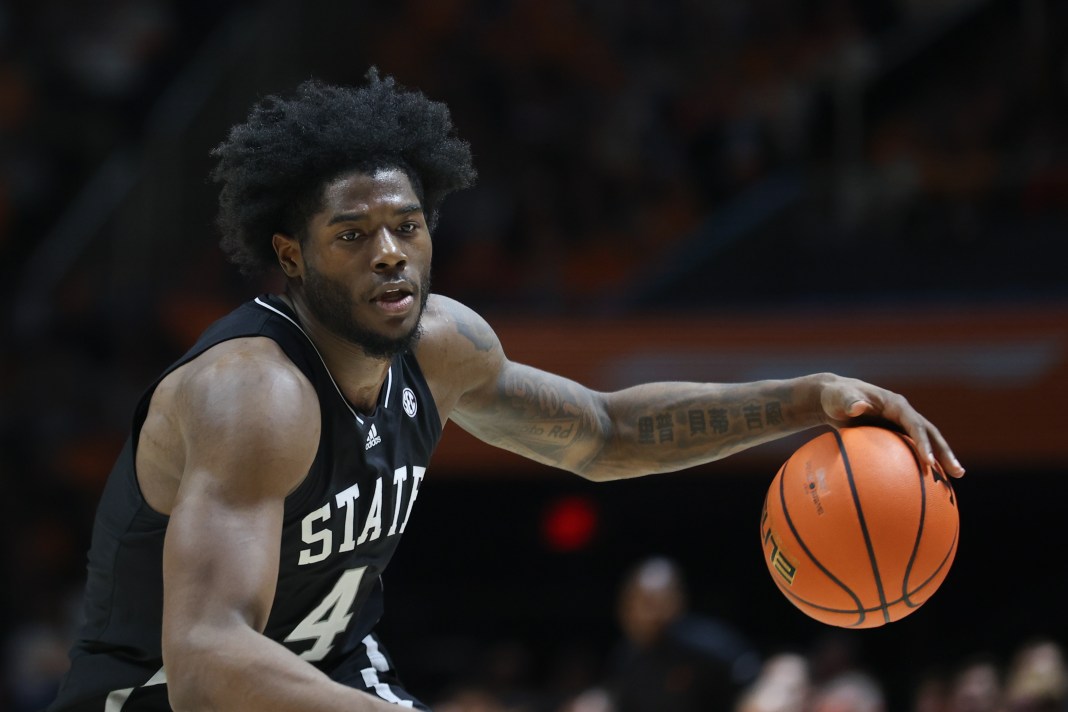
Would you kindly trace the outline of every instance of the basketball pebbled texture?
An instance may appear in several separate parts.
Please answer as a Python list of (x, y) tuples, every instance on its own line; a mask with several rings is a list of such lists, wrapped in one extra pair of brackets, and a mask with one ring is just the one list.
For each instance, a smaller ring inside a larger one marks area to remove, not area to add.
[(807, 615), (826, 624), (850, 628), (877, 627), (903, 618), (927, 601), (945, 579), (954, 558), (958, 542), (959, 518), (955, 493), (946, 475), (922, 462), (907, 437), (886, 429), (864, 426), (823, 433), (801, 446), (784, 464), (769, 487), (761, 518), (761, 537), (767, 566), (775, 583), (791, 603)]

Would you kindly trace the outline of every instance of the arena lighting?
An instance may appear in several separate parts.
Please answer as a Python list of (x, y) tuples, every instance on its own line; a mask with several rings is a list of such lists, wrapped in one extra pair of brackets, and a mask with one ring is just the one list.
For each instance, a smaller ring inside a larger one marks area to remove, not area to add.
[(549, 503), (542, 514), (541, 525), (542, 539), (547, 548), (555, 552), (572, 552), (587, 548), (598, 530), (598, 510), (589, 497), (572, 495), (558, 498)]

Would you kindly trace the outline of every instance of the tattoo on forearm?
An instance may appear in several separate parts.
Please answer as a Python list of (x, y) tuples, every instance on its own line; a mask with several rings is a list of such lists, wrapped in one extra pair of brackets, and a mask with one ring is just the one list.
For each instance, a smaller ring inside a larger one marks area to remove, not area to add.
[(733, 417), (728, 408), (691, 409), (637, 415), (637, 438), (639, 444), (649, 445), (676, 442), (676, 432), (687, 433), (688, 439), (693, 440), (715, 435), (720, 436), (730, 433), (733, 425), (741, 426), (744, 431), (755, 431), (783, 424), (781, 401), (771, 401), (764, 403), (745, 403)]
[(783, 420), (781, 403), (777, 401), (767, 402), (765, 406), (765, 417), (767, 425), (779, 425), (783, 424)]
[(747, 430), (756, 430), (763, 429), (764, 425), (762, 410), (759, 404), (746, 404), (742, 409)]
[(592, 416), (578, 404), (577, 394), (568, 392), (561, 384), (536, 380), (518, 371), (509, 375), (501, 385), (510, 405), (510, 413), (505, 416), (510, 420), (521, 420), (519, 430), (523, 444), (535, 452), (545, 456), (555, 456), (563, 448), (583, 437), (588, 437), (593, 425)]
[(702, 435), (707, 433), (707, 421), (705, 411), (697, 409), (691, 409), (687, 411), (687, 416), (690, 436)]
[(730, 423), (727, 409), (709, 409), (708, 412), (711, 432), (715, 434), (726, 434), (730, 429)]

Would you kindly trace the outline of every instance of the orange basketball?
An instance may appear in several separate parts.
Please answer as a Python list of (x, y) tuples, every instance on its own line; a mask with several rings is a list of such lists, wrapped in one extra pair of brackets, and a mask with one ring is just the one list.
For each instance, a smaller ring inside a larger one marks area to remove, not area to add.
[(801, 446), (780, 469), (768, 490), (761, 518), (761, 535), (766, 563), (773, 580), (789, 601), (810, 617), (830, 625), (851, 628), (871, 628), (899, 620), (923, 604), (943, 582), (954, 559), (958, 541), (959, 517), (954, 491), (946, 475), (921, 462), (907, 437), (878, 427), (858, 427), (823, 433)]

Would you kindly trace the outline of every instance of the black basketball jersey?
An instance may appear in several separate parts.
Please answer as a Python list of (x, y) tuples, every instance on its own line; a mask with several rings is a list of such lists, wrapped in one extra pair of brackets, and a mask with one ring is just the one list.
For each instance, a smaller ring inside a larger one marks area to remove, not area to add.
[(84, 624), (71, 652), (71, 666), (52, 710), (168, 710), (161, 652), (162, 600), (162, 549), (168, 518), (147, 506), (140, 492), (135, 473), (135, 449), (153, 391), (163, 377), (215, 345), (233, 338), (261, 336), (273, 339), (314, 385), (320, 403), (322, 427), (318, 451), (305, 480), (286, 498), (276, 595), (264, 633), (339, 681), (363, 689), (376, 689), (389, 700), (390, 689), (377, 688), (376, 672), (386, 673), (385, 656), (371, 633), (383, 610), (381, 576), (408, 524), (427, 466), (442, 429), (433, 398), (412, 352), (394, 358), (372, 414), (358, 414), (343, 396), (289, 306), (275, 296), (263, 296), (246, 303), (208, 328), (195, 345), (146, 391), (135, 410), (131, 434), (108, 479), (96, 515), (89, 554)]

